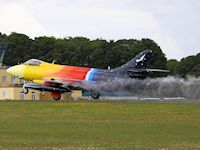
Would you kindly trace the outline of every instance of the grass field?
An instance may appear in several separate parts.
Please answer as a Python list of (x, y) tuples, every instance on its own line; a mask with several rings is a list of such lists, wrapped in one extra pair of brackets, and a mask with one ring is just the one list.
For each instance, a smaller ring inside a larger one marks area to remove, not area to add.
[(75, 150), (122, 150), (145, 149), (160, 149), (165, 150), (178, 149), (200, 149), (200, 104), (146, 104), (99, 102), (90, 102), (86, 101), (80, 102), (40, 102), (2, 101), (0, 104), (0, 149), (17, 149), (21, 150), (26, 149), (39, 149), (43, 150), (47, 149), (58, 150), (56, 149)]

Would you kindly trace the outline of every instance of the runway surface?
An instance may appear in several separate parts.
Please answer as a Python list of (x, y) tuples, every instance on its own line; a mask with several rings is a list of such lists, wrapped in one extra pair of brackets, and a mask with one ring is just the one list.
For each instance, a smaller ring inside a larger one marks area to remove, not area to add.
[(122, 100), (96, 100), (98, 103), (98, 101), (101, 102), (106, 102), (121, 103), (130, 103), (141, 104), (139, 103), (144, 104), (200, 104), (200, 100), (198, 99), (199, 100), (183, 99), (164, 99), (166, 100), (154, 99), (156, 100), (152, 99), (146, 100), (147, 99), (143, 100), (126, 100), (120, 99)]

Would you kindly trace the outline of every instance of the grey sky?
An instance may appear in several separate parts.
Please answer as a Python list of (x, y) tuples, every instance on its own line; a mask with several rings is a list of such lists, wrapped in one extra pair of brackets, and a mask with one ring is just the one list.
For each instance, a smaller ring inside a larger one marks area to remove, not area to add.
[(180, 59), (189, 55), (195, 55), (200, 52), (200, 47), (199, 43), (200, 35), (200, 21), (199, 17), (200, 11), (200, 1), (196, 0), (122, 0), (46, 0), (0, 0), (0, 32), (8, 34), (11, 32), (17, 32), (26, 34), (31, 37), (46, 35), (49, 36), (61, 37), (72, 36), (84, 36), (92, 39), (101, 38), (109, 40), (112, 39), (116, 40), (126, 38), (124, 39), (134, 38), (132, 39), (151, 38), (161, 47), (168, 59)]

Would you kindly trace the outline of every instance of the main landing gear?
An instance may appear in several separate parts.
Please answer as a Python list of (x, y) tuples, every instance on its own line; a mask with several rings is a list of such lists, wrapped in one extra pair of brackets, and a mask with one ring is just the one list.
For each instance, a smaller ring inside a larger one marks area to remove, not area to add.
[(98, 99), (100, 95), (98, 92), (91, 90), (91, 95), (93, 99)]

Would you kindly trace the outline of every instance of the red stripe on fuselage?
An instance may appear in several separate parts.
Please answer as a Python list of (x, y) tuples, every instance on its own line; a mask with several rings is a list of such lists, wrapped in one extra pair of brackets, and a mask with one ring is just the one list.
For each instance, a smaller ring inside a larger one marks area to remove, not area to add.
[(86, 75), (88, 72), (89, 70), (90, 72), (91, 68), (82, 67), (70, 66), (64, 66), (63, 69), (62, 69), (52, 75), (55, 77), (56, 77), (64, 79), (64, 78), (68, 79), (83, 80), (85, 79)]

